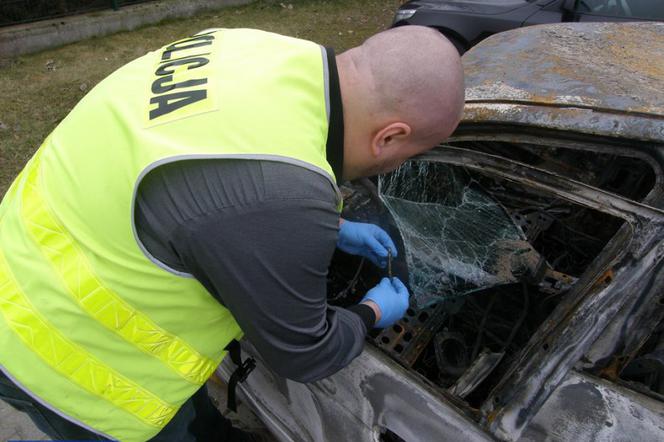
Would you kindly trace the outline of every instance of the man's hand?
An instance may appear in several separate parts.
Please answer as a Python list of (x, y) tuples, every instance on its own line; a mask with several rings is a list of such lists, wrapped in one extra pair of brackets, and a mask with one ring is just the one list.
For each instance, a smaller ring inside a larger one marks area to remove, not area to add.
[(389, 235), (381, 228), (373, 224), (346, 221), (342, 219), (340, 222), (339, 236), (337, 242), (337, 247), (344, 252), (355, 255), (363, 256), (379, 267), (384, 268), (387, 264), (388, 249), (390, 249), (393, 257), (397, 257), (397, 249)]
[(380, 283), (370, 290), (360, 302), (366, 304), (373, 309), (376, 314), (376, 322), (375, 327), (380, 328), (384, 328), (390, 326), (403, 317), (409, 305), (408, 301), (409, 295), (407, 288), (397, 277), (391, 278), (383, 278)]

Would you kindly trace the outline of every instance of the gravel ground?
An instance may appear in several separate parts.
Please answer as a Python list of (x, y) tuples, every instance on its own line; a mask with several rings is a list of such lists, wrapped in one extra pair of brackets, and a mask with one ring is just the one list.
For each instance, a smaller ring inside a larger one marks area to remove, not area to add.
[[(213, 378), (208, 383), (208, 387), (209, 393), (213, 401), (226, 417), (230, 419), (236, 427), (248, 431), (261, 433), (266, 442), (270, 440), (276, 441), (262, 423), (254, 414), (249, 407), (245, 405), (242, 401), (238, 400), (238, 412), (234, 413), (225, 411), (226, 406), (225, 401), (227, 392), (225, 386), (222, 381)], [(0, 442), (15, 441), (38, 440), (50, 440), (48, 436), (41, 432), (24, 413), (19, 412), (0, 399)]]
[(38, 430), (25, 414), (17, 411), (0, 399), (0, 441), (21, 440), (48, 440), (45, 434)]

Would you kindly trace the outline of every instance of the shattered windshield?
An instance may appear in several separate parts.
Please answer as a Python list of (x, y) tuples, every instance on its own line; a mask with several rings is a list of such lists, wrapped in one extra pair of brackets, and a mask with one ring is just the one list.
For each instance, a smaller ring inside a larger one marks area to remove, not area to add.
[(517, 281), (519, 276), (537, 263), (538, 256), (527, 241), (522, 231), (514, 223), (503, 207), (461, 169), (444, 164), (419, 161), (409, 161), (393, 172), (379, 178), (379, 194), (397, 224), (403, 240), (412, 293), (418, 306), (428, 306), (438, 301), (466, 295), (474, 291)]

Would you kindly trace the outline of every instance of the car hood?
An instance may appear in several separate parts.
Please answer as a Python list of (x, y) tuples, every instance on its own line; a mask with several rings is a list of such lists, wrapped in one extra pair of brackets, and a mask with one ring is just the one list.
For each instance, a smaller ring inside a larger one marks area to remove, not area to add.
[(423, 9), (450, 12), (461, 12), (487, 15), (505, 13), (510, 11), (527, 5), (529, 3), (524, 0), (440, 0), (438, 1), (412, 1), (402, 6), (403, 9)]
[[(664, 52), (664, 23), (634, 22), (630, 23), (570, 23), (550, 25), (530, 26), (499, 33), (489, 37), (463, 55), (466, 90), (465, 122), (474, 124), (501, 123), (545, 127), (562, 131), (583, 132), (595, 135), (664, 143), (664, 67), (657, 61)], [(527, 111), (520, 109), (525, 105), (534, 107)]]

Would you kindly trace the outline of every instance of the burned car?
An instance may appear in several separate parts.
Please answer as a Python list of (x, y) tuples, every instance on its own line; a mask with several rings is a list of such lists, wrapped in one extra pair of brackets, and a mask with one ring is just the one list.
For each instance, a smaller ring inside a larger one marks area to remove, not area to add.
[[(664, 440), (664, 174), (664, 25), (652, 23), (596, 24), (534, 26), (492, 36), (463, 56), (467, 102), (463, 121), (448, 142), (410, 161), (389, 175), (344, 186), (345, 218), (376, 222), (398, 240), (400, 252), (393, 271), (407, 281), (413, 298), (406, 316), (391, 328), (371, 331), (364, 352), (346, 368), (327, 379), (305, 385), (281, 378), (262, 363), (240, 387), (240, 393), (280, 441), (304, 441), (615, 440)], [(329, 303), (353, 305), (385, 273), (349, 255), (335, 254), (329, 274)], [(226, 360), (218, 369), (226, 380), (235, 366)], [(242, 350), (260, 360), (260, 355), (245, 341)]]

